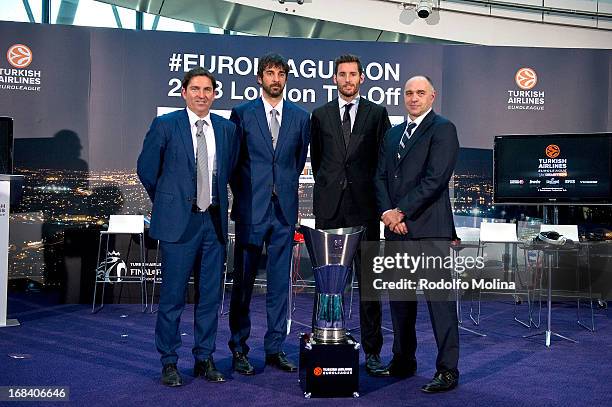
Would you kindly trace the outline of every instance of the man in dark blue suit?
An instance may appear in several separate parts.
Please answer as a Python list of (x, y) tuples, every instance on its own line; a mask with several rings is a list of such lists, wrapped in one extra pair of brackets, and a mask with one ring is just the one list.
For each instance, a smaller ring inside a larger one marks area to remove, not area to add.
[[(375, 181), (378, 205), (382, 220), (385, 225), (386, 255), (394, 255), (389, 250), (404, 250), (413, 256), (423, 255), (444, 258), (449, 255), (449, 243), (453, 236), (454, 226), (448, 185), (454, 169), (459, 149), (456, 127), (448, 120), (431, 110), (436, 93), (431, 80), (424, 76), (415, 76), (407, 81), (404, 90), (404, 99), (409, 118), (406, 122), (389, 130), (381, 147)], [(459, 338), (455, 304), (450, 300), (448, 291), (433, 292), (425, 290), (432, 325), (438, 349), (436, 365), (437, 371), (432, 381), (421, 388), (426, 392), (439, 392), (453, 389), (458, 383)], [(394, 331), (393, 357), (389, 369), (391, 376), (410, 377), (417, 371), (415, 355), (417, 343), (415, 327), (417, 308), (414, 292), (410, 292), (403, 298), (397, 298), (390, 293), (390, 306)], [(448, 269), (433, 268), (429, 270), (419, 270), (417, 276), (421, 278), (451, 281)]]
[(155, 118), (145, 138), (137, 169), (138, 175), (153, 203), (150, 236), (160, 241), (162, 264), (162, 279), (155, 335), (156, 346), (161, 355), (163, 385), (180, 386), (183, 380), (177, 369), (177, 350), (181, 344), (179, 327), (180, 317), (185, 305), (185, 294), (190, 276), (193, 269), (196, 286), (194, 317), (194, 344), (192, 352), (195, 359), (194, 375), (215, 382), (225, 382), (223, 374), (216, 369), (212, 356), (215, 346), (221, 289), (221, 279), (226, 252), (228, 200), (227, 187), (230, 175), (236, 164), (239, 148), (235, 125), (226, 119), (209, 112), (217, 84), (212, 74), (203, 68), (195, 68), (185, 74), (182, 84), (182, 96), (186, 102), (187, 108)]
[(238, 166), (230, 182), (233, 194), (233, 203), (231, 217), (236, 223), (236, 242), (234, 260), (234, 278), (229, 316), (231, 335), (229, 346), (233, 354), (233, 366), (235, 371), (247, 375), (254, 374), (254, 369), (247, 357), (249, 350), (247, 343), (251, 331), (250, 304), (255, 279), (264, 244), (267, 250), (266, 276), (267, 280), (266, 308), (267, 316), (267, 331), (264, 338), (266, 364), (294, 373), (298, 369), (285, 355), (281, 348), (287, 333), (287, 299), (289, 286), (291, 251), (298, 209), (298, 182), (305, 163), (309, 141), (309, 113), (294, 104), (282, 98), (289, 71), (288, 63), (278, 54), (269, 54), (259, 60), (257, 79), (262, 88), (262, 97), (235, 107), (232, 111), (230, 119), (236, 125), (241, 144)]

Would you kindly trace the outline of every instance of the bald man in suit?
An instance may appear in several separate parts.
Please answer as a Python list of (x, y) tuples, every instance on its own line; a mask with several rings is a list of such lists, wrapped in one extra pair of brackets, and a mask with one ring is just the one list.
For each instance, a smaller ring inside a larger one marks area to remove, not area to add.
[[(459, 149), (457, 134), (454, 124), (431, 109), (437, 94), (430, 79), (424, 76), (415, 76), (407, 81), (404, 88), (404, 100), (409, 120), (387, 131), (380, 151), (376, 180), (377, 198), (381, 219), (385, 225), (386, 250), (394, 246), (413, 256), (427, 255), (443, 258), (449, 254), (449, 245), (455, 231), (449, 193), (449, 181), (454, 169)], [(424, 289), (438, 351), (435, 377), (421, 389), (430, 393), (449, 391), (458, 385), (459, 334), (455, 302), (450, 300), (450, 291), (435, 292)], [(393, 298), (390, 292), (390, 305), (394, 330), (393, 359), (388, 367), (392, 376), (407, 377), (414, 375), (417, 365), (415, 356), (417, 341), (415, 328), (417, 305), (415, 297)], [(418, 270), (419, 278), (451, 280), (449, 269), (434, 269)]]

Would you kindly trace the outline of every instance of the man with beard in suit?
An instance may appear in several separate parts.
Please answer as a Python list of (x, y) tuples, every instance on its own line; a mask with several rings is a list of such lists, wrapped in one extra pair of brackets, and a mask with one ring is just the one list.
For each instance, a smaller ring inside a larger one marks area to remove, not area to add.
[(287, 302), (289, 286), (291, 253), (298, 208), (298, 191), (299, 177), (304, 167), (309, 143), (309, 116), (307, 112), (292, 102), (282, 99), (289, 72), (289, 65), (280, 54), (268, 54), (259, 60), (257, 79), (262, 88), (262, 96), (233, 108), (229, 119), (236, 125), (241, 147), (238, 165), (230, 183), (233, 194), (233, 203), (231, 217), (236, 223), (236, 242), (234, 260), (234, 277), (229, 318), (231, 334), (229, 346), (233, 354), (233, 369), (242, 375), (253, 375), (255, 371), (247, 356), (250, 348), (247, 343), (251, 332), (250, 303), (259, 262), (265, 244), (267, 252), (266, 277), (266, 299), (267, 331), (264, 337), (265, 364), (287, 372), (297, 372), (297, 366), (283, 353), (282, 346), (287, 334)]
[[(361, 288), (363, 282), (371, 280), (372, 270), (362, 266), (362, 255), (370, 256), (376, 255), (380, 236), (380, 223), (376, 205), (376, 198), (373, 179), (377, 165), (379, 147), (385, 133), (391, 127), (386, 108), (366, 100), (358, 92), (365, 78), (359, 57), (352, 55), (342, 55), (335, 60), (335, 73), (333, 78), (338, 90), (338, 97), (313, 111), (311, 119), (311, 163), (315, 180), (313, 201), (316, 229), (332, 229), (357, 226), (365, 227), (364, 240), (369, 242), (366, 250), (358, 252), (355, 258), (355, 270)], [(383, 342), (381, 330), (382, 309), (380, 299), (371, 297), (366, 300), (360, 298), (360, 320), (361, 340), (366, 357), (366, 372), (373, 376), (388, 376), (388, 371), (379, 357)]]

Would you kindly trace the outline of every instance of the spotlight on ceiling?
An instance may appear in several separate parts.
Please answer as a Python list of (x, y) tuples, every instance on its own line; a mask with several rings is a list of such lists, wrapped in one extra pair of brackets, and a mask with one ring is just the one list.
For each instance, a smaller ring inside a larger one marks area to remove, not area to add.
[(429, 17), (431, 13), (433, 8), (432, 3), (430, 0), (419, 0), (419, 1), (416, 7), (416, 12), (418, 17), (424, 19), (428, 18)]

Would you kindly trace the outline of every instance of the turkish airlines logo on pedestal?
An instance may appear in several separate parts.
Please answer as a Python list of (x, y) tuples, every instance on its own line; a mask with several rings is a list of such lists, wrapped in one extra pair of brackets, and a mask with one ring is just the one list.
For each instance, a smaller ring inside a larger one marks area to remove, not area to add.
[(32, 60), (32, 53), (31, 49), (27, 46), (23, 44), (13, 44), (8, 50), (6, 55), (8, 61), (13, 67), (18, 68), (25, 68), (31, 64)]
[(523, 67), (516, 72), (515, 77), (515, 81), (518, 87), (524, 90), (529, 90), (535, 87), (537, 83), (537, 75), (535, 71), (531, 68)]

